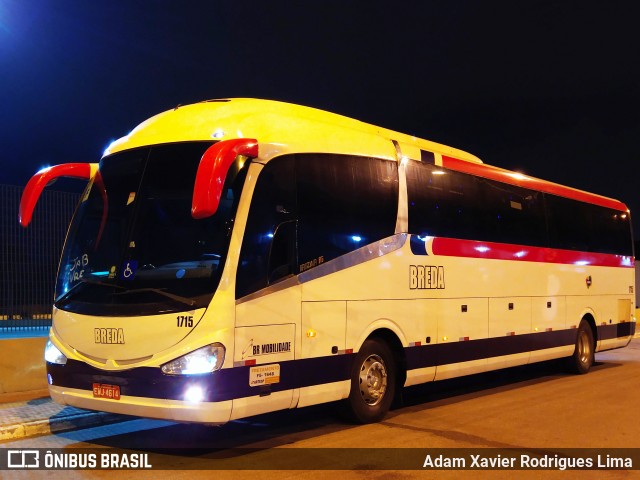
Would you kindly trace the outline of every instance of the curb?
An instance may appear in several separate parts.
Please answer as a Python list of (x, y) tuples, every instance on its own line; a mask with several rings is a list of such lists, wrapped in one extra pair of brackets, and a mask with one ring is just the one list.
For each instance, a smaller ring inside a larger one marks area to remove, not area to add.
[(58, 433), (83, 428), (99, 426), (126, 421), (134, 417), (123, 415), (100, 412), (90, 412), (86, 411), (73, 415), (57, 418), (53, 417), (45, 419), (35, 420), (19, 424), (0, 426), (0, 440), (14, 440), (28, 437)]

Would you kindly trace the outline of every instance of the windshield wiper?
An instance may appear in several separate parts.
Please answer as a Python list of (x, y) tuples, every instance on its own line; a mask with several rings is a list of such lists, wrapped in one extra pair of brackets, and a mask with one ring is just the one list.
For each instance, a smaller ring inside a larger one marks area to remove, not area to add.
[(196, 303), (196, 301), (192, 299), (167, 292), (162, 289), (152, 288), (141, 288), (137, 289), (127, 290), (123, 292), (115, 293), (112, 295), (123, 295), (142, 292), (152, 292), (166, 297), (173, 300), (189, 306), (194, 306)]
[(69, 298), (76, 290), (79, 286), (86, 284), (102, 286), (114, 288), (123, 289), (123, 287), (110, 283), (97, 280), (91, 280), (87, 278), (79, 278), (78, 283), (57, 299), (55, 301), (56, 303), (63, 302)]

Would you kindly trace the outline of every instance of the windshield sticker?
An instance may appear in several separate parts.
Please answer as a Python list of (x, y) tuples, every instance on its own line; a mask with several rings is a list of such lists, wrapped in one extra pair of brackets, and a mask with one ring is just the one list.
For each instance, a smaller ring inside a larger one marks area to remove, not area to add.
[(135, 260), (131, 260), (124, 263), (121, 270), (120, 278), (123, 280), (133, 280), (136, 274), (138, 266), (138, 261)]
[(89, 258), (87, 254), (85, 254), (80, 257), (76, 257), (70, 262), (71, 266), (69, 272), (69, 282), (72, 283), (77, 281), (83, 278), (85, 269), (89, 262)]
[(109, 273), (108, 278), (111, 279), (115, 278), (116, 274), (116, 266), (111, 266)]

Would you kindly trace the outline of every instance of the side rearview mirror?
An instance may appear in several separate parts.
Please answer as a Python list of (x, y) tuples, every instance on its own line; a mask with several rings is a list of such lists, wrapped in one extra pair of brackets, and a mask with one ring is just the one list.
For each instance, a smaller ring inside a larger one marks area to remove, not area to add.
[(58, 178), (63, 177), (77, 178), (90, 180), (92, 176), (97, 170), (99, 164), (81, 163), (70, 163), (50, 167), (43, 169), (38, 172), (30, 179), (25, 188), (22, 195), (19, 210), (19, 221), (22, 227), (26, 228), (31, 222), (35, 207), (44, 188)]
[(225, 180), (229, 169), (239, 154), (253, 159), (258, 156), (258, 140), (241, 138), (221, 141), (208, 148), (202, 156), (197, 172), (194, 187), (191, 214), (194, 219), (201, 219), (209, 217), (217, 212)]

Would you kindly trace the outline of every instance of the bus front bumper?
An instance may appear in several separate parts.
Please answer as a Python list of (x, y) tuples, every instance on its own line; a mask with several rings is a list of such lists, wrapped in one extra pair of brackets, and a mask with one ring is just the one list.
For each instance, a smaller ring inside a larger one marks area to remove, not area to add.
[(150, 418), (169, 420), (181, 422), (193, 422), (218, 425), (226, 423), (231, 419), (232, 401), (212, 402), (183, 401), (177, 400), (152, 398), (123, 395), (119, 399), (95, 398), (92, 391), (53, 385), (49, 385), (49, 392), (53, 400), (57, 403), (85, 409)]

